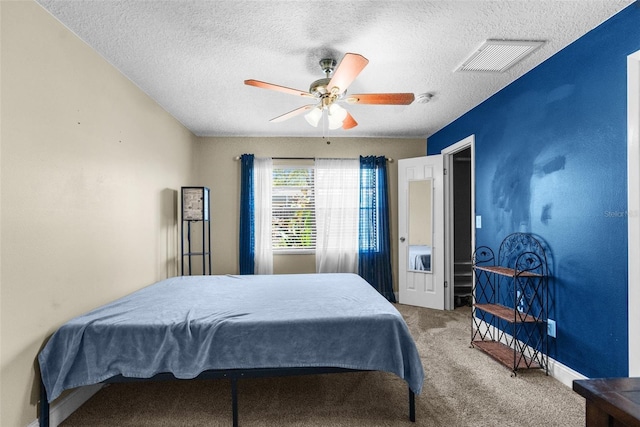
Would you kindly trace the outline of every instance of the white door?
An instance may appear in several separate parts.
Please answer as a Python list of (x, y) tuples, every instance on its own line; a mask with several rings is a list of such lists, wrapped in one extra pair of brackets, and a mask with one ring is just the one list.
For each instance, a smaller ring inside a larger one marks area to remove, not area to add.
[(443, 310), (445, 298), (444, 293), (444, 225), (443, 182), (443, 155), (434, 155), (416, 158), (398, 160), (398, 187), (399, 279), (399, 303)]

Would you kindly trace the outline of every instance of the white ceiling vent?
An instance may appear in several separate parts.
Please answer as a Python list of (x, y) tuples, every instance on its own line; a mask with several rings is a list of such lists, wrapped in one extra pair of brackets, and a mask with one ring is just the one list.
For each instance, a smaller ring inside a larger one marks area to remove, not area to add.
[(504, 72), (512, 66), (532, 53), (544, 44), (544, 41), (501, 40), (487, 40), (475, 51), (458, 67), (453, 71), (460, 72)]

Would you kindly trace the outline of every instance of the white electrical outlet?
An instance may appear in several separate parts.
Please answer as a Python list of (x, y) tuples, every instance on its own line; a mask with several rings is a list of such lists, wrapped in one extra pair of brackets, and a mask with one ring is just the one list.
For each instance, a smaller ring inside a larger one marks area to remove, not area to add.
[(547, 322), (547, 335), (550, 337), (555, 338), (556, 336), (556, 321), (551, 319), (548, 319)]
[(482, 228), (482, 219), (480, 215), (476, 215), (476, 228), (478, 229)]

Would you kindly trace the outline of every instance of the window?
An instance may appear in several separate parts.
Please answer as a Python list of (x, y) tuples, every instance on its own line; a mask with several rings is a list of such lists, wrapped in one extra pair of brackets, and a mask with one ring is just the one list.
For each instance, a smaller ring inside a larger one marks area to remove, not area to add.
[(314, 160), (274, 160), (273, 169), (272, 200), (272, 246), (274, 251), (281, 251), (290, 250), (295, 251), (314, 250), (316, 245), (315, 193), (314, 186)]

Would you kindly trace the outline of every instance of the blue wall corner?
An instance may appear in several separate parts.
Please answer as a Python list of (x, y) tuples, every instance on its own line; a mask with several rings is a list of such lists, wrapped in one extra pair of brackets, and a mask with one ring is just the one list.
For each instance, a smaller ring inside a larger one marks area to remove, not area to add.
[(627, 273), (627, 190), (626, 161), (627, 139), (626, 82), (627, 56), (640, 49), (640, 2), (631, 5), (452, 123), (428, 138), (427, 154), (434, 154), (470, 135), (475, 134), (476, 172), (476, 213), (483, 216), (483, 228), (477, 230), (476, 243), (497, 249), (504, 236), (516, 231), (530, 232), (544, 240), (550, 249), (551, 291), (552, 300), (550, 316), (557, 321), (557, 335), (550, 350), (550, 357), (588, 377), (628, 376)]

